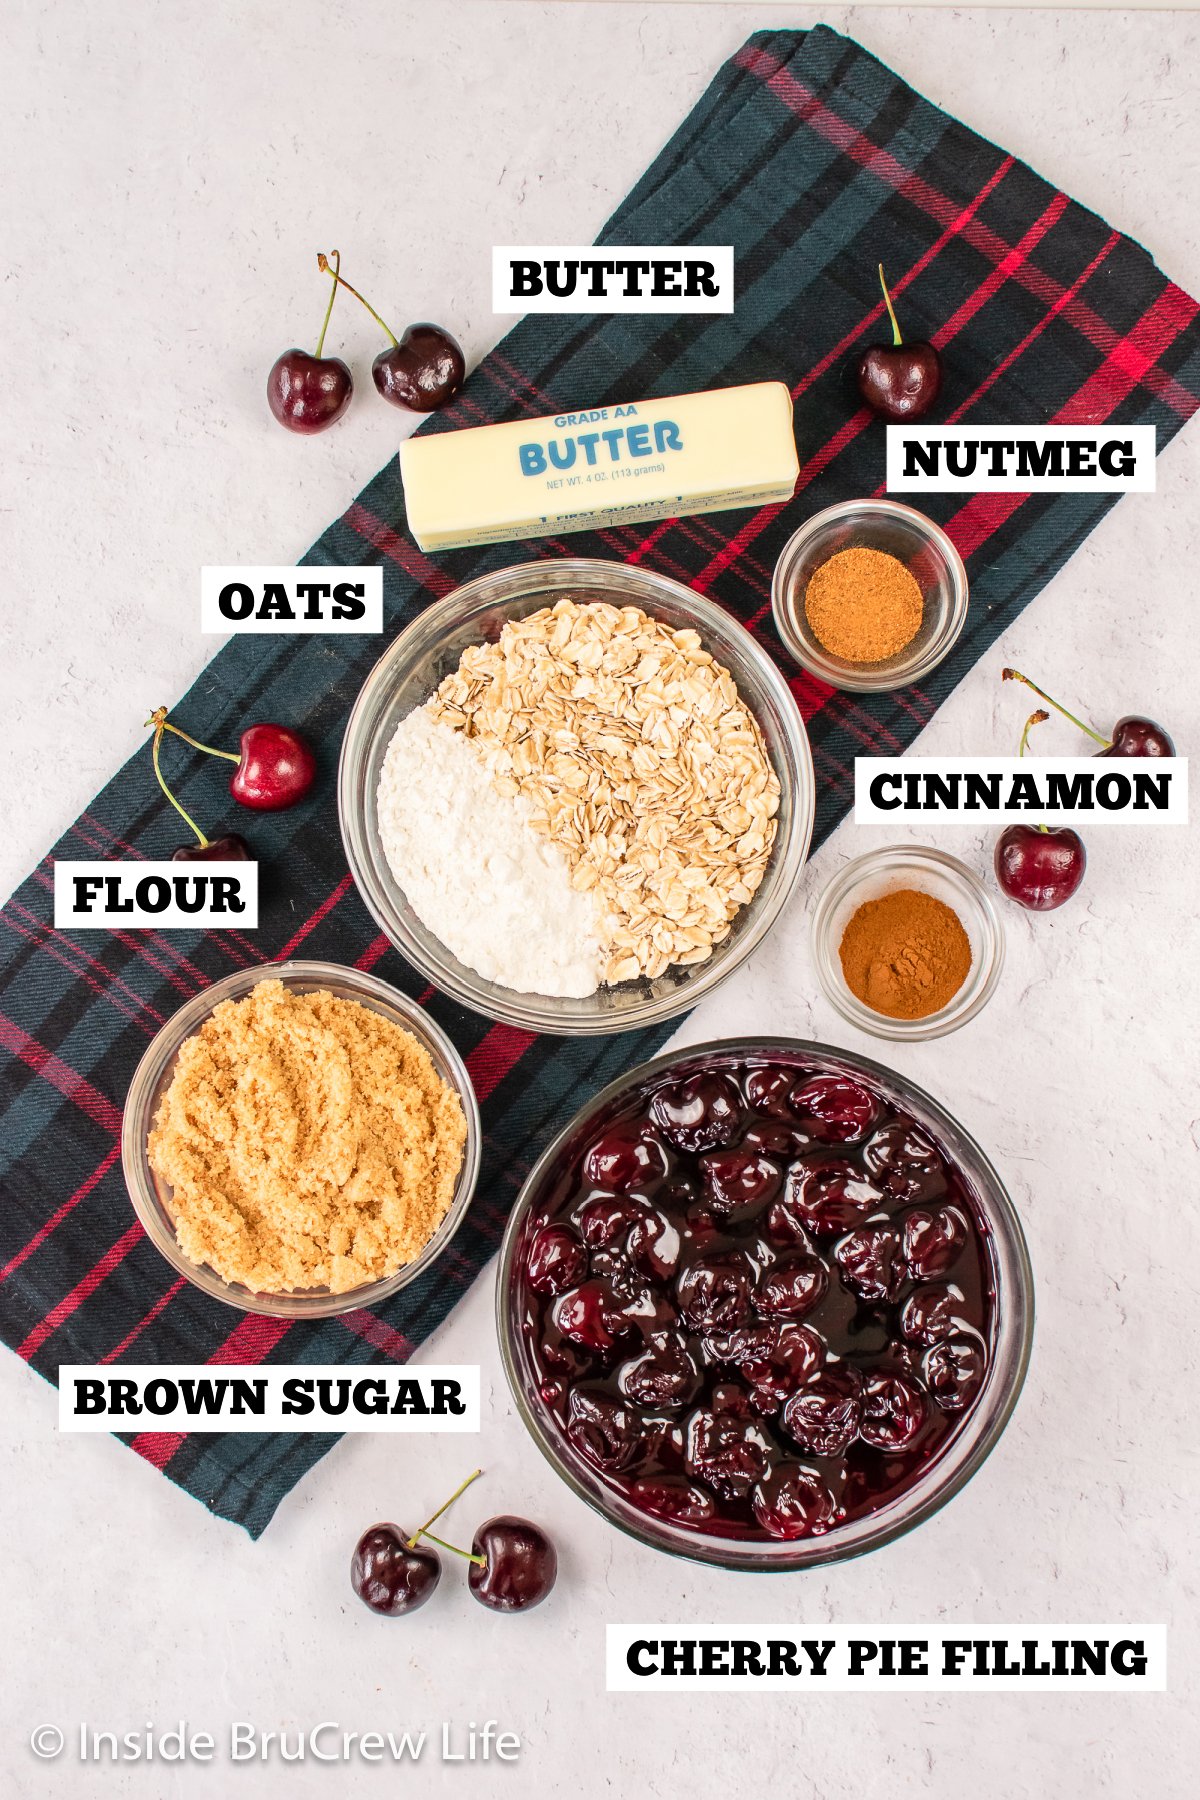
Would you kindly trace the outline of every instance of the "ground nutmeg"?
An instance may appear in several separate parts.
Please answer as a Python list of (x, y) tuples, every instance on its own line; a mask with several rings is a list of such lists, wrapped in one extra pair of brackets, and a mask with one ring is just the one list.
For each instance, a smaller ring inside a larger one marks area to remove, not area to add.
[(860, 905), (845, 927), (839, 950), (844, 977), (853, 994), (871, 1010), (892, 1018), (914, 1020), (928, 1017), (948, 1004), (965, 982), (973, 961), (970, 942), (961, 921), (952, 908), (930, 894), (915, 889), (901, 889)]
[(860, 545), (834, 553), (812, 573), (805, 590), (805, 613), (811, 630), (828, 653), (852, 664), (882, 662), (899, 654), (916, 636), (923, 620), (923, 597), (917, 580), (901, 560), (888, 553)]

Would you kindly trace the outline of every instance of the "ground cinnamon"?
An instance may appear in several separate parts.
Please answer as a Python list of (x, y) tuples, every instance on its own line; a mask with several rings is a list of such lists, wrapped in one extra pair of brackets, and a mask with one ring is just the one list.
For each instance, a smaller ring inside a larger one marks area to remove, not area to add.
[(827, 652), (849, 663), (885, 662), (903, 650), (917, 635), (923, 619), (923, 597), (917, 580), (901, 560), (887, 553), (861, 545), (837, 552), (815, 570), (808, 582), (805, 595), (805, 612), (811, 630)]
[(844, 977), (854, 995), (874, 1011), (893, 1018), (915, 1020), (929, 1016), (947, 1005), (965, 982), (973, 961), (970, 940), (954, 909), (926, 892), (903, 888), (861, 905), (846, 925), (839, 951)]

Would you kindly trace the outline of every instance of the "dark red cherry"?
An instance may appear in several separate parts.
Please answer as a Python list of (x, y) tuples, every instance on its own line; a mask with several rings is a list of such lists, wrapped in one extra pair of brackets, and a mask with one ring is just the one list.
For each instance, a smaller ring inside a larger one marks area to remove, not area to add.
[(692, 1153), (730, 1145), (737, 1137), (744, 1119), (744, 1110), (737, 1085), (725, 1075), (703, 1073), (690, 1076), (673, 1086), (661, 1088), (655, 1093), (650, 1105), (650, 1115), (665, 1137), (676, 1149)]
[(814, 1077), (798, 1086), (792, 1093), (791, 1103), (796, 1112), (810, 1124), (816, 1136), (824, 1142), (848, 1143), (860, 1142), (869, 1132), (879, 1117), (879, 1106), (873, 1095), (864, 1087), (846, 1077), (833, 1075)]
[(725, 1347), (729, 1353), (726, 1359), (733, 1363), (742, 1379), (747, 1383), (757, 1410), (766, 1414), (774, 1413), (793, 1391), (802, 1386), (822, 1367), (825, 1347), (811, 1328), (787, 1321), (747, 1327), (735, 1334)]
[(1172, 757), (1176, 754), (1173, 741), (1166, 729), (1142, 715), (1127, 715), (1118, 720), (1108, 741), (1094, 727), (1078, 717), (1021, 672), (1011, 668), (1003, 668), (1002, 679), (1023, 683), (1081, 731), (1103, 746), (1097, 755), (1104, 757)]
[(662, 1179), (668, 1172), (667, 1158), (660, 1144), (646, 1135), (641, 1125), (627, 1122), (614, 1126), (588, 1149), (583, 1162), (584, 1177), (594, 1186), (619, 1192), (650, 1186)]
[(639, 1356), (621, 1366), (616, 1373), (617, 1384), (623, 1397), (650, 1410), (670, 1410), (690, 1404), (696, 1398), (701, 1382), (701, 1372), (684, 1338), (678, 1331), (659, 1333), (657, 1340)]
[(759, 1279), (754, 1296), (756, 1311), (768, 1317), (799, 1319), (814, 1310), (828, 1291), (829, 1277), (825, 1264), (814, 1255), (804, 1253), (780, 1258), (767, 1267)]
[(804, 1387), (791, 1395), (783, 1406), (782, 1424), (799, 1447), (821, 1457), (840, 1456), (856, 1435), (860, 1425), (862, 1379), (853, 1365), (843, 1363), (828, 1366)]
[(751, 1502), (754, 1515), (762, 1529), (773, 1537), (786, 1540), (822, 1535), (838, 1520), (839, 1514), (833, 1495), (815, 1472), (793, 1462), (781, 1462), (774, 1467), (754, 1489)]
[(626, 1198), (600, 1195), (587, 1202), (578, 1213), (578, 1227), (585, 1242), (591, 1249), (609, 1245), (626, 1236), (632, 1226), (642, 1215), (642, 1209), (634, 1202)]
[(986, 1366), (984, 1350), (976, 1339), (959, 1336), (939, 1341), (926, 1351), (922, 1364), (922, 1373), (930, 1395), (941, 1410), (951, 1412), (962, 1410), (973, 1401), (983, 1383)]
[(392, 404), (424, 414), (447, 404), (456, 394), (464, 379), (465, 363), (461, 347), (449, 333), (439, 326), (424, 321), (409, 326), (399, 339), (361, 293), (340, 275), (335, 261), (333, 266), (323, 254), (318, 256), (318, 266), (360, 302), (388, 337), (389, 345), (375, 359), (371, 371), (378, 393)]
[(476, 1531), (472, 1544), (472, 1558), (484, 1558), (482, 1565), (474, 1559), (469, 1568), (468, 1585), (475, 1598), (490, 1609), (504, 1613), (530, 1610), (542, 1602), (554, 1588), (557, 1572), (557, 1556), (553, 1544), (541, 1528), (522, 1518), (503, 1514), (487, 1521)]
[(1041, 828), (1023, 823), (1007, 826), (997, 839), (994, 857), (996, 876), (1002, 891), (1012, 900), (1029, 910), (1046, 911), (1056, 909), (1072, 897), (1082, 882), (1086, 868), (1086, 849), (1078, 833), (1067, 827)]
[(797, 1208), (793, 1196), (797, 1189), (798, 1177), (789, 1170), (784, 1194), (772, 1204), (767, 1213), (765, 1223), (766, 1237), (772, 1245), (783, 1248), (811, 1249), (808, 1226)]
[(875, 1448), (894, 1451), (907, 1447), (918, 1435), (926, 1419), (926, 1402), (918, 1385), (912, 1377), (898, 1370), (875, 1369), (864, 1378), (859, 1434), (863, 1442)]
[(860, 1298), (869, 1302), (881, 1302), (895, 1299), (906, 1277), (899, 1234), (891, 1225), (863, 1226), (839, 1241), (834, 1253), (845, 1282)]
[(701, 1333), (732, 1331), (749, 1318), (754, 1273), (749, 1259), (743, 1252), (735, 1250), (725, 1253), (708, 1253), (682, 1271), (676, 1282), (676, 1294), (682, 1315), (694, 1329)]
[(940, 355), (933, 345), (924, 341), (904, 342), (881, 264), (878, 271), (885, 305), (892, 330), (892, 344), (872, 344), (861, 355), (855, 369), (860, 395), (878, 416), (896, 424), (919, 419), (934, 405), (941, 387), (942, 371)]
[(749, 1392), (739, 1382), (731, 1381), (716, 1384), (713, 1388), (710, 1397), (710, 1410), (714, 1413), (727, 1413), (739, 1419), (749, 1418), (751, 1411)]
[(570, 1396), (566, 1435), (579, 1453), (601, 1470), (611, 1473), (627, 1470), (645, 1459), (652, 1441), (642, 1418), (633, 1407), (621, 1403), (600, 1391), (576, 1386)]
[(748, 1102), (756, 1112), (781, 1120), (789, 1120), (792, 1116), (789, 1098), (794, 1082), (793, 1070), (774, 1066), (752, 1069), (745, 1079), (745, 1091)]
[(937, 348), (925, 341), (912, 341), (896, 345), (876, 344), (869, 347), (859, 359), (856, 374), (858, 389), (862, 398), (877, 416), (891, 423), (914, 421), (926, 415), (936, 402), (941, 386), (941, 360)]
[(921, 1208), (915, 1209), (906, 1215), (903, 1227), (903, 1249), (905, 1259), (914, 1278), (923, 1281), (944, 1276), (957, 1260), (967, 1240), (969, 1223), (958, 1208), (951, 1206), (930, 1210)]
[(350, 367), (340, 358), (319, 356), (294, 347), (280, 355), (272, 366), (267, 379), (267, 398), (272, 415), (284, 427), (299, 435), (314, 435), (330, 427), (344, 414), (352, 398), (353, 382)]
[(367, 1530), (358, 1541), (352, 1558), (351, 1579), (354, 1592), (372, 1611), (394, 1617), (416, 1610), (430, 1598), (439, 1582), (441, 1570), (440, 1560), (434, 1548), (422, 1541), (415, 1546), (409, 1545), (407, 1533), (393, 1524), (380, 1523)]
[(315, 757), (306, 742), (290, 728), (272, 723), (261, 723), (247, 728), (240, 737), (240, 760), (230, 783), (230, 791), (239, 804), (255, 810), (281, 810), (294, 805), (306, 795), (314, 781), (317, 767)]
[(185, 844), (175, 849), (172, 854), (172, 861), (202, 861), (255, 860), (245, 839), (236, 834), (227, 834), (202, 844)]
[(609, 1282), (599, 1278), (590, 1278), (577, 1287), (563, 1292), (554, 1303), (552, 1317), (564, 1337), (601, 1357), (607, 1357), (630, 1328), (622, 1314), (620, 1301)]
[(808, 1147), (814, 1141), (810, 1135), (780, 1121), (764, 1120), (749, 1127), (740, 1140), (739, 1149), (787, 1159)]
[(811, 1167), (802, 1162), (794, 1164), (787, 1172), (784, 1198), (806, 1228), (819, 1236), (845, 1232), (882, 1205), (884, 1194), (851, 1163), (839, 1161)]
[(627, 1241), (628, 1256), (632, 1265), (651, 1282), (668, 1280), (676, 1273), (681, 1251), (680, 1230), (659, 1210), (642, 1211), (630, 1230)]
[(589, 1268), (586, 1249), (574, 1232), (561, 1224), (542, 1227), (534, 1236), (527, 1251), (526, 1266), (529, 1285), (537, 1293), (544, 1295), (559, 1294), (583, 1280)]
[(711, 1520), (716, 1510), (712, 1495), (681, 1477), (657, 1475), (642, 1478), (631, 1485), (630, 1498), (634, 1504), (650, 1514), (684, 1526), (702, 1526)]
[(718, 1218), (743, 1222), (759, 1213), (779, 1191), (783, 1180), (783, 1169), (779, 1163), (760, 1153), (747, 1152), (739, 1148), (717, 1150), (705, 1153), (699, 1159), (710, 1204)]
[(950, 1336), (961, 1326), (964, 1302), (963, 1294), (954, 1286), (943, 1284), (928, 1284), (915, 1289), (904, 1302), (900, 1317), (901, 1329), (905, 1337), (913, 1341), (930, 1344)]
[(771, 1463), (771, 1442), (763, 1427), (753, 1420), (740, 1418), (732, 1413), (701, 1410), (694, 1413), (688, 1425), (685, 1456), (687, 1471), (728, 1501), (744, 1497), (765, 1475)]
[(894, 1120), (879, 1129), (869, 1140), (862, 1153), (865, 1167), (891, 1195), (901, 1199), (929, 1201), (940, 1197), (947, 1188), (944, 1164), (936, 1147), (929, 1138), (912, 1123)]
[(1176, 754), (1173, 740), (1164, 728), (1149, 719), (1135, 715), (1128, 715), (1119, 719), (1112, 732), (1112, 740), (1108, 747), (1097, 754), (1106, 757), (1172, 757)]
[(397, 342), (381, 351), (372, 362), (372, 375), (377, 391), (390, 403), (414, 412), (427, 413), (445, 406), (459, 391), (465, 375), (465, 360), (461, 347), (449, 333), (439, 326), (426, 322), (409, 325)]

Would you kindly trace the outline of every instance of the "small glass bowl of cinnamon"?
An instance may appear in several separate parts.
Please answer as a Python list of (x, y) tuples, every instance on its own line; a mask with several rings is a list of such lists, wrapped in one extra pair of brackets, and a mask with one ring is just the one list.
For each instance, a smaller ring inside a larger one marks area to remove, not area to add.
[(831, 506), (809, 518), (786, 543), (773, 570), (772, 605), (776, 627), (786, 648), (804, 670), (838, 690), (885, 693), (916, 683), (940, 663), (960, 636), (968, 612), (968, 580), (962, 558), (945, 531), (915, 508), (890, 500), (862, 499)]
[(843, 866), (820, 894), (811, 920), (813, 954), (821, 989), (844, 1020), (873, 1035), (895, 1041), (924, 1041), (953, 1032), (976, 1016), (997, 988), (1005, 955), (1000, 916), (981, 880), (965, 864), (937, 849), (908, 843), (872, 851)]

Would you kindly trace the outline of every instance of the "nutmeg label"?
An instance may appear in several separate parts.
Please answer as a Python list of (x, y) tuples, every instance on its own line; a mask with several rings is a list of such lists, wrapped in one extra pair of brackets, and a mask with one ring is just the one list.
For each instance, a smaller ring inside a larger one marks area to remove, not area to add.
[(1014, 492), (1153, 492), (1156, 484), (1156, 431), (1153, 425), (888, 425), (886, 433), (886, 487), (889, 492), (1009, 491)]

